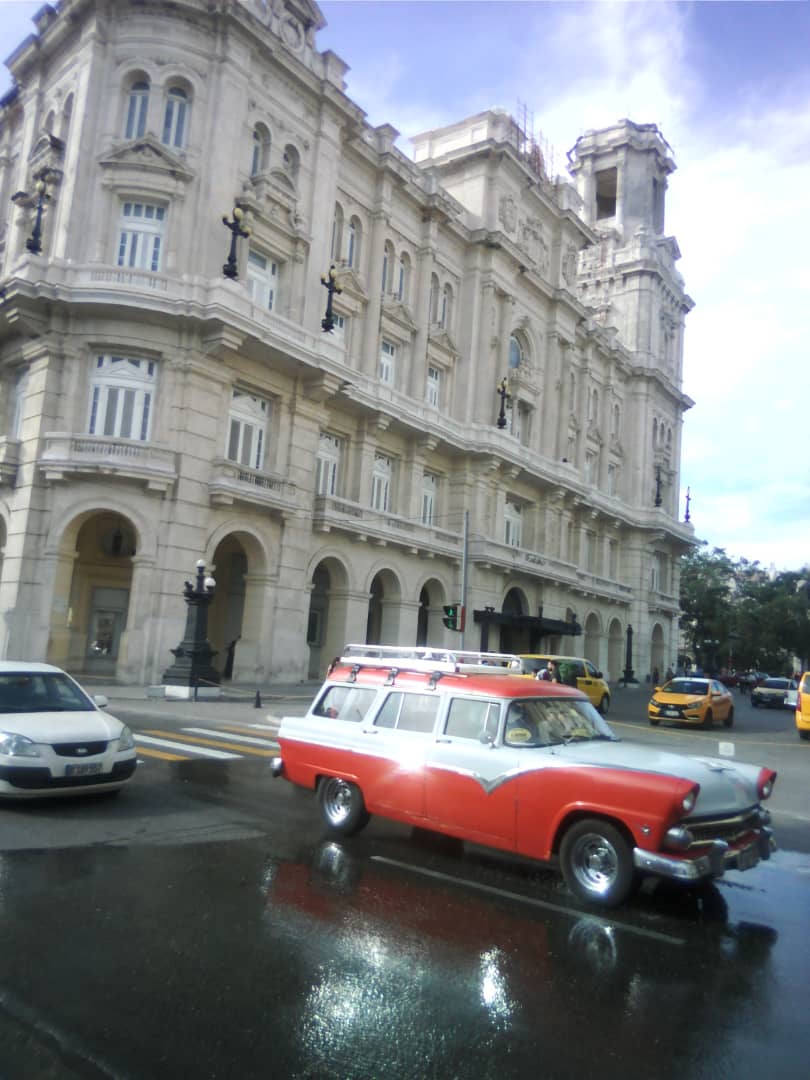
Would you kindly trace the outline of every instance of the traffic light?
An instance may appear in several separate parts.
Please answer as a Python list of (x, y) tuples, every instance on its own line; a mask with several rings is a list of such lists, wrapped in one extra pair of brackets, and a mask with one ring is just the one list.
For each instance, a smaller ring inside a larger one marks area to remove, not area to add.
[(463, 632), (465, 624), (465, 609), (463, 605), (459, 604), (443, 605), (444, 616), (443, 623), (446, 628), (456, 631)]

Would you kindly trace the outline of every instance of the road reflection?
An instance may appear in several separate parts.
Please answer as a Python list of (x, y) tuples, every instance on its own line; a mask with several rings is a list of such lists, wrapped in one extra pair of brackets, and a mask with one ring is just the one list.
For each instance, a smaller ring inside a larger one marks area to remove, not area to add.
[[(695, 891), (663, 889), (615, 919), (553, 903), (535, 907), (519, 879), (500, 889), (477, 880), (452, 881), (446, 872), (402, 863), (398, 846), (390, 853), (356, 854), (353, 845), (330, 840), (303, 854), (299, 860), (268, 862), (263, 883), (267, 933), (277, 940), (294, 941), (304, 983), (300, 1005), (299, 1052), (314, 1077), (353, 1063), (351, 1076), (500, 1077), (507, 1062), (510, 1075), (567, 1076), (590, 1072), (595, 1056), (610, 1055), (601, 1075), (614, 1075), (613, 1064), (646, 1061), (647, 1075), (702, 1075), (702, 1070), (683, 1072), (682, 1062), (712, 1060), (726, 1068), (734, 1055), (734, 1034), (767, 1013), (764, 972), (777, 934), (767, 926), (729, 924), (726, 901), (715, 887)], [(694, 1002), (712, 1001), (711, 1020)], [(642, 1075), (625, 1066), (622, 1075)]]

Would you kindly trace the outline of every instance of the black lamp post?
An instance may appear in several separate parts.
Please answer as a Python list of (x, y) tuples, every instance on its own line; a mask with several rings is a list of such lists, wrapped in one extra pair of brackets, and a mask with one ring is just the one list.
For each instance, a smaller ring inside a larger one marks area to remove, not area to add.
[(185, 581), (183, 595), (187, 607), (187, 616), (184, 637), (177, 648), (170, 650), (175, 657), (175, 662), (163, 673), (164, 684), (187, 687), (193, 691), (196, 700), (199, 686), (219, 686), (220, 675), (210, 662), (217, 652), (211, 648), (207, 639), (209, 607), (214, 598), (216, 582), (206, 571), (205, 562), (200, 559), (196, 565), (196, 579), (194, 583)]
[(321, 323), (323, 332), (331, 332), (334, 328), (333, 301), (334, 293), (341, 294), (343, 289), (337, 284), (337, 273), (334, 264), (330, 266), (329, 273), (321, 276), (321, 282), (327, 290), (328, 294), (327, 304), (324, 318)]
[(505, 376), (498, 385), (497, 392), (500, 397), (500, 405), (499, 414), (497, 420), (497, 427), (502, 430), (507, 427), (507, 419), (505, 413), (506, 401), (510, 399), (510, 395), (508, 389), (508, 380)]
[(690, 505), (691, 499), (690, 488), (688, 487), (686, 492), (685, 501), (685, 517), (684, 519), (685, 523), (689, 523), (691, 519), (690, 518)]
[(655, 499), (654, 504), (656, 508), (661, 507), (662, 503), (661, 486), (661, 471), (660, 466), (656, 466), (656, 482)]
[(41, 179), (36, 182), (37, 201), (35, 223), (31, 236), (26, 241), (26, 249), (33, 254), (40, 254), (42, 250), (41, 238), (42, 232), (42, 216), (45, 202), (47, 198), (45, 181)]
[(632, 653), (633, 629), (631, 625), (628, 625), (626, 631), (626, 645), (625, 668), (623, 674), (623, 680), (625, 685), (636, 682), (632, 665)]
[(237, 205), (233, 208), (231, 221), (227, 216), (222, 216), (222, 222), (231, 231), (231, 240), (229, 254), (226, 262), (223, 266), (223, 275), (233, 280), (238, 278), (236, 246), (238, 237), (249, 238), (251, 230), (241, 225), (244, 215), (242, 208)]

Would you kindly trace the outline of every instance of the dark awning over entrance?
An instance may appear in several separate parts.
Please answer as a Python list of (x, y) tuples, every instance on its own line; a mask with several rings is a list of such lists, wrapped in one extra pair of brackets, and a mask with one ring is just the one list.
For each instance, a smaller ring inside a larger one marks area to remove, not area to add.
[(569, 621), (547, 618), (541, 613), (537, 616), (518, 613), (500, 612), (487, 608), (473, 611), (473, 621), (481, 626), (481, 649), (486, 652), (489, 647), (489, 627), (506, 628), (517, 631), (527, 631), (534, 642), (547, 635), (577, 636), (582, 634), (582, 628), (576, 619)]

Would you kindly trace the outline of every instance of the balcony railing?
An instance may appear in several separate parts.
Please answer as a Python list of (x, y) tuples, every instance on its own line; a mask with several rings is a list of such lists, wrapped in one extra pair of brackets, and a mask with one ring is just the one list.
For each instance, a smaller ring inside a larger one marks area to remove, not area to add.
[(431, 556), (444, 556), (458, 561), (462, 554), (462, 546), (459, 534), (419, 522), (396, 514), (380, 512), (362, 504), (331, 496), (316, 496), (314, 502), (313, 525), (316, 530), (324, 532), (337, 531), (351, 534), (354, 538), (403, 547), (413, 553)]
[(252, 469), (227, 459), (217, 459), (212, 462), (211, 476), (208, 485), (211, 505), (231, 505), (235, 503), (247, 504), (282, 513), (295, 511), (298, 507), (296, 485), (283, 477), (259, 470)]
[(50, 481), (63, 481), (75, 476), (91, 474), (97, 479), (108, 477), (142, 482), (149, 491), (165, 494), (178, 478), (175, 451), (151, 443), (134, 440), (63, 433), (48, 433), (43, 438), (43, 449), (37, 463), (45, 478)]
[(20, 445), (18, 440), (1, 437), (0, 442), (0, 485), (13, 485), (16, 479), (19, 461), (19, 455)]

